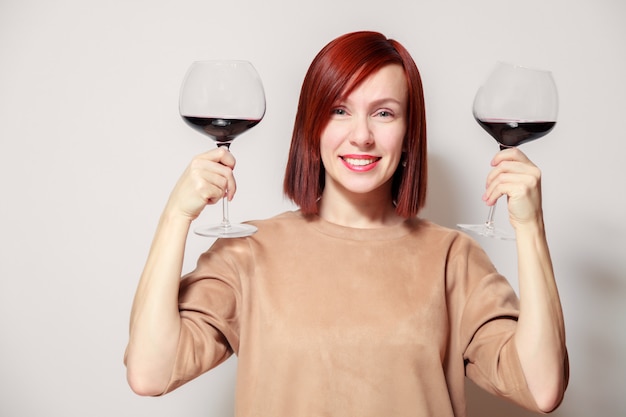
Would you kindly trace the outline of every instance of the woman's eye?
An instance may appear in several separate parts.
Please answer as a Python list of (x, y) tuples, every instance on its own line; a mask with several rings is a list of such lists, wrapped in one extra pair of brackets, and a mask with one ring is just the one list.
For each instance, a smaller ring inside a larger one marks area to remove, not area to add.
[(335, 115), (345, 115), (346, 113), (345, 109), (341, 108), (335, 108), (332, 110), (332, 114)]
[(385, 118), (392, 117), (393, 115), (390, 111), (384, 110), (382, 110), (378, 112), (377, 115), (383, 118)]

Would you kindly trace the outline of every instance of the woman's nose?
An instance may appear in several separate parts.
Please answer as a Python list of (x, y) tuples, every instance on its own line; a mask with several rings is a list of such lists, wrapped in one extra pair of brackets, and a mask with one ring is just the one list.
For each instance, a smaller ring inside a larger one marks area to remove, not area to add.
[(350, 138), (350, 142), (354, 145), (360, 147), (367, 147), (371, 146), (374, 142), (372, 131), (370, 127), (369, 121), (367, 117), (355, 117), (353, 122), (353, 126), (352, 131)]

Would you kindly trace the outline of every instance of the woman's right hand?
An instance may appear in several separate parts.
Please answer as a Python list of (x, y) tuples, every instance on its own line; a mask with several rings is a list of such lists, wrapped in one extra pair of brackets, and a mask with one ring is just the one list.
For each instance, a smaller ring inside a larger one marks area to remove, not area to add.
[(217, 148), (194, 157), (176, 184), (170, 196), (160, 220), (135, 296), (131, 313), (129, 342), (126, 350), (125, 361), (127, 368), (127, 377), (132, 390), (141, 395), (158, 395), (164, 392), (172, 376), (172, 372), (175, 362), (181, 323), (178, 307), (178, 293), (186, 241), (190, 223), (199, 215), (207, 204), (214, 204), (226, 195), (231, 200), (236, 188), (233, 172), (236, 160), (226, 148)]
[(235, 194), (236, 186), (233, 171), (236, 162), (234, 157), (227, 148), (222, 146), (196, 156), (188, 166), (176, 184), (170, 195), (165, 211), (171, 214), (184, 216), (191, 221), (197, 218), (206, 205), (214, 204), (226, 196), (230, 201)]

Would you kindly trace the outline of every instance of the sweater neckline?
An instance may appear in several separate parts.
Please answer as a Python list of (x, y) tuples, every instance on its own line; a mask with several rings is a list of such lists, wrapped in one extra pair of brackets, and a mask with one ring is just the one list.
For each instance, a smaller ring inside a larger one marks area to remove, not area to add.
[(376, 228), (355, 228), (336, 224), (328, 221), (322, 218), (318, 215), (312, 215), (304, 216), (298, 210), (298, 214), (306, 220), (309, 226), (326, 235), (342, 239), (350, 240), (369, 241), (378, 241), (396, 239), (406, 236), (417, 227), (420, 222), (418, 218), (409, 218), (395, 225)]

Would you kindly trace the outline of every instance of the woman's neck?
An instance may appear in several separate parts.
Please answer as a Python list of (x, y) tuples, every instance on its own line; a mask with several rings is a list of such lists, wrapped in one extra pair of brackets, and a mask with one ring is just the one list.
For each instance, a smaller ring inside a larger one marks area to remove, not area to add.
[(353, 194), (334, 192), (332, 188), (326, 187), (319, 202), (319, 216), (328, 222), (348, 227), (359, 228), (376, 228), (393, 226), (405, 220), (396, 213), (395, 207), (388, 192), (381, 193)]

